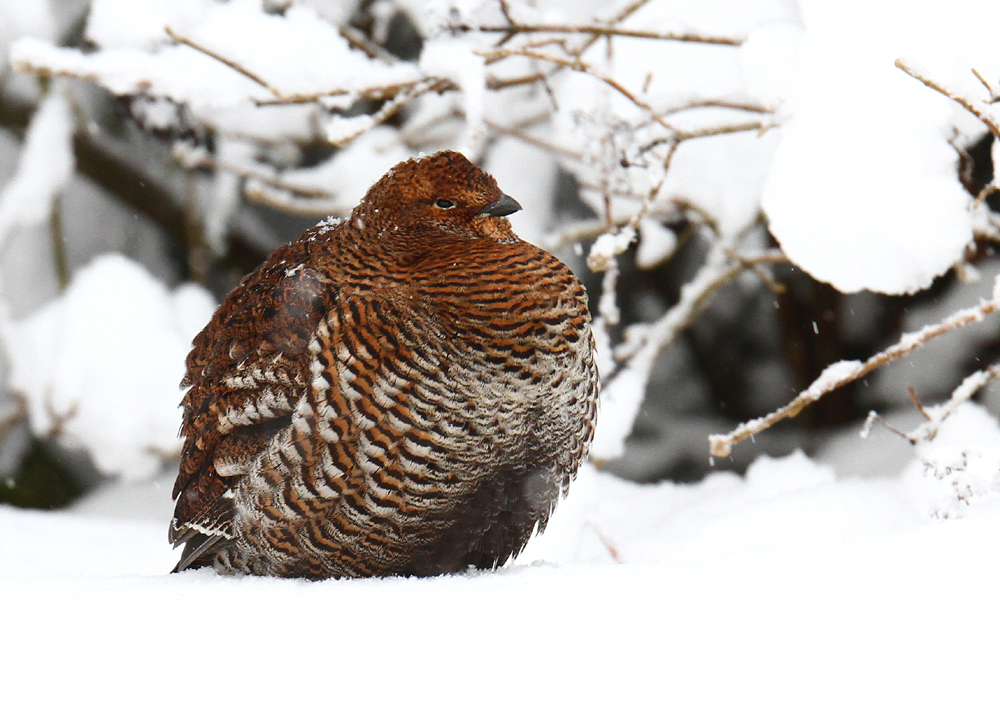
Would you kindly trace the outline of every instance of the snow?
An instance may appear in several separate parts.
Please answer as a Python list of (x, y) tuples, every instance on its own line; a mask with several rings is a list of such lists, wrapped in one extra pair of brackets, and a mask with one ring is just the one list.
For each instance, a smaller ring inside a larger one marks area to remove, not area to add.
[(456, 39), (444, 38), (427, 44), (421, 54), (419, 65), (424, 74), (428, 76), (438, 76), (451, 79), (460, 89), (465, 120), (465, 130), (457, 145), (457, 149), (473, 157), (478, 149), (478, 144), (484, 135), (484, 105), (486, 86), (485, 63), (482, 57), (474, 53), (477, 46), (466, 39)]
[(387, 127), (377, 127), (367, 132), (327, 160), (315, 166), (285, 171), (281, 176), (281, 182), (295, 188), (317, 190), (332, 193), (333, 199), (325, 204), (325, 212), (340, 215), (348, 214), (365, 194), (370, 186), (393, 166), (416, 155), (400, 144), (393, 130)]
[[(310, 582), (264, 578), (224, 578), (207, 570), (168, 576), (175, 557), (167, 546), (162, 503), (145, 518), (121, 518), (131, 493), (146, 504), (153, 484), (119, 486), (105, 516), (93, 509), (45, 513), (0, 507), (0, 593), (9, 605), (0, 651), (5, 693), (14, 700), (35, 698), (42, 681), (48, 699), (68, 699), (99, 690), (103, 702), (176, 699), (177, 690), (197, 692), (196, 699), (257, 700), (295, 695), (395, 701), (403, 694), (410, 700), (542, 701), (649, 700), (708, 701), (985, 700), (995, 694), (993, 637), (1000, 626), (1000, 604), (995, 597), (1000, 516), (996, 511), (950, 522), (930, 519), (908, 501), (903, 479), (844, 479), (799, 453), (782, 459), (760, 458), (745, 478), (718, 474), (698, 485), (636, 485), (585, 469), (547, 532), (516, 565), (497, 570), (426, 579), (381, 579)], [(157, 478), (155, 492), (169, 492), (170, 481)], [(60, 662), (60, 678), (49, 674), (50, 663)]]
[(912, 501), (929, 515), (941, 518), (960, 518), (972, 515), (994, 515), (1000, 508), (1000, 425), (994, 416), (977, 404), (965, 403), (944, 420), (933, 439), (917, 444), (917, 457), (906, 467), (905, 476)]
[(813, 399), (817, 399), (846, 382), (859, 373), (864, 365), (860, 360), (842, 360), (832, 364), (825, 368), (818, 378), (814, 380), (803, 394)]
[(11, 369), (9, 386), (25, 400), (32, 430), (36, 436), (54, 435), (70, 447), (85, 447), (101, 472), (133, 478), (149, 477), (161, 469), (163, 458), (179, 453), (180, 393), (178, 384), (184, 373), (184, 361), (194, 336), (208, 321), (216, 305), (210, 295), (196, 284), (186, 284), (171, 292), (142, 267), (118, 254), (100, 256), (78, 273), (62, 296), (23, 320), (4, 319), (0, 334)]
[[(746, 37), (741, 47), (620, 38), (596, 40), (582, 58), (593, 72), (558, 70), (545, 85), (487, 89), (488, 79), (517, 78), (553, 65), (523, 57), (490, 61), (477, 53), (502, 38), (496, 33), (447, 31), (448, 23), (503, 23), (496, 0), (384, 0), (364, 5), (383, 35), (396, 9), (405, 8), (424, 33), (421, 60), (370, 59), (337, 30), (359, 4), (329, 0), (93, 0), (85, 29), (87, 50), (61, 47), (49, 2), (0, 0), (0, 48), (20, 70), (44, 69), (54, 76), (21, 148), (0, 134), (5, 182), (0, 201), (0, 236), (11, 233), (3, 260), (5, 381), (23, 401), (34, 433), (86, 450), (107, 481), (68, 510), (44, 513), (0, 506), (0, 595), (7, 605), (0, 637), (0, 677), (5, 698), (79, 700), (82, 690), (108, 701), (319, 697), (368, 700), (719, 701), (975, 701), (996, 698), (1000, 527), (1000, 421), (960, 393), (953, 404), (886, 414), (886, 422), (920, 440), (914, 445), (878, 424), (864, 442), (855, 429), (814, 436), (818, 454), (756, 459), (744, 478), (720, 472), (695, 485), (636, 485), (585, 467), (548, 528), (511, 567), (437, 578), (306, 582), (220, 577), (208, 571), (168, 575), (177, 558), (167, 543), (184, 357), (215, 304), (202, 288), (188, 284), (172, 290), (122, 255), (90, 257), (122, 244), (100, 209), (85, 208), (64, 224), (73, 282), (40, 310), (57, 285), (48, 256), (37, 255), (12, 286), (19, 247), (43, 248), (52, 205), (71, 181), (73, 114), (60, 74), (73, 75), (129, 97), (149, 126), (214, 131), (215, 159), (227, 165), (202, 190), (207, 240), (220, 252), (230, 219), (246, 213), (238, 192), (289, 208), (345, 214), (390, 166), (417, 153), (459, 147), (480, 160), (525, 208), (511, 222), (531, 242), (553, 241), (551, 230), (580, 228), (553, 208), (558, 167), (575, 176), (597, 221), (617, 225), (589, 248), (591, 263), (615, 279), (621, 254), (638, 238), (637, 263), (650, 268), (671, 255), (678, 238), (664, 225), (691, 214), (711, 247), (705, 266), (686, 281), (679, 304), (651, 323), (631, 325), (612, 354), (617, 307), (613, 289), (601, 296), (595, 332), (605, 385), (592, 460), (641, 464), (625, 445), (639, 416), (654, 367), (710, 289), (734, 265), (726, 247), (754, 255), (737, 235), (758, 222), (762, 209), (791, 263), (843, 290), (914, 291), (951, 267), (986, 216), (958, 184), (956, 150), (984, 133), (977, 120), (894, 66), (899, 57), (976, 102), (989, 96), (969, 68), (995, 82), (1000, 70), (995, 38), (1000, 5), (969, 0), (921, 10), (901, 1), (687, 0), (556, 3), (509, 0), (509, 11), (524, 22), (591, 24), (637, 6), (623, 27)], [(946, 397), (968, 372), (968, 351), (996, 338), (991, 319), (928, 345), (871, 381), (872, 406), (897, 407), (911, 382), (928, 402)], [(422, 95), (383, 125), (353, 109), (361, 91), (424, 83), (447, 76), (460, 90)], [(901, 329), (918, 331), (1000, 289), (987, 260), (979, 284), (948, 293), (933, 311), (907, 313)], [(661, 420), (671, 441), (653, 460), (663, 466), (719, 428), (700, 417)], [(813, 397), (858, 372), (860, 361), (831, 365), (806, 391)], [(318, 138), (343, 147), (315, 166), (299, 167), (300, 146)], [(558, 42), (519, 34), (501, 45), (563, 56)], [(745, 131), (669, 144), (677, 134), (744, 123)], [(670, 393), (707, 397), (690, 377), (673, 382)], [(325, 94), (312, 104), (257, 105), (300, 94)], [(166, 27), (240, 68), (169, 39)], [(173, 275), (159, 252), (147, 256), (160, 281)], [(82, 115), (90, 94), (74, 90)], [(575, 46), (581, 36), (552, 35)]]
[[(752, 103), (738, 47), (615, 37), (612, 50), (603, 41), (594, 43), (583, 55), (583, 60), (636, 96), (637, 103), (591, 76), (580, 72), (564, 72), (551, 82), (558, 111), (554, 117), (556, 143), (570, 151), (584, 149), (583, 160), (565, 159), (564, 164), (583, 184), (592, 184), (581, 193), (587, 203), (598, 212), (604, 212), (603, 182), (615, 195), (611, 209), (615, 218), (630, 218), (640, 209), (642, 199), (658, 186), (652, 215), (674, 215), (680, 206), (691, 206), (711, 214), (721, 232), (728, 235), (744, 229), (758, 217), (762, 188), (778, 137), (755, 130), (687, 141), (679, 146), (665, 175), (662, 171), (672, 131), (652, 121), (641, 103), (666, 112), (665, 123), (679, 131), (769, 120), (769, 116), (757, 112), (707, 107), (686, 110), (684, 106), (701, 101), (726, 101)], [(719, 0), (712, 2), (646, 3), (622, 24), (626, 29), (696, 31), (739, 39), (758, 25), (794, 21), (794, 12), (783, 2), (748, 3)]]
[(89, 40), (106, 49), (154, 49), (170, 42), (163, 29), (168, 26), (180, 33), (185, 33), (202, 21), (216, 3), (212, 0), (97, 0), (91, 4), (85, 31)]
[[(154, 0), (130, 3), (119, 0), (96, 0), (87, 26), (88, 37), (102, 46), (102, 51), (90, 52), (54, 46), (51, 42), (29, 37), (16, 41), (11, 48), (11, 62), (22, 71), (41, 65), (58, 74), (88, 77), (118, 94), (143, 94), (170, 99), (189, 106), (196, 118), (208, 124), (216, 124), (218, 111), (247, 108), (254, 102), (302, 94), (355, 93), (368, 87), (401, 84), (421, 77), (416, 67), (402, 62), (390, 65), (353, 49), (331, 24), (321, 20), (312, 8), (295, 5), (280, 16), (264, 12), (260, 0), (241, 0), (228, 3), (192, 0), (178, 4)], [(223, 62), (187, 45), (171, 45), (165, 28), (243, 69), (237, 72)], [(290, 120), (301, 120), (301, 106), (288, 105)]]
[[(972, 237), (971, 199), (956, 177), (957, 154), (951, 143), (954, 107), (948, 100), (894, 67), (898, 57), (932, 66), (936, 75), (947, 78), (982, 66), (983, 59), (995, 68), (996, 60), (969, 50), (971, 26), (1000, 22), (996, 4), (967, 1), (946, 12), (914, 12), (911, 3), (895, 0), (880, 3), (801, 0), (804, 31), (796, 88), (787, 97), (792, 118), (780, 128), (780, 141), (767, 180), (762, 201), (772, 231), (789, 258), (813, 276), (847, 293), (865, 289), (887, 293), (909, 293), (924, 288), (957, 261)], [(775, 63), (789, 58), (788, 41), (775, 41)], [(959, 17), (972, 22), (951, 21), (953, 11)], [(759, 45), (754, 54), (766, 54)]]
[(52, 39), (55, 33), (55, 23), (48, 0), (0, 0), (0, 17), (4, 18), (0, 25), (0, 78), (5, 78), (8, 70), (7, 55), (8, 46), (14, 38), (25, 36)]
[(0, 192), (0, 252), (3, 247), (4, 241), (15, 229), (36, 227), (48, 223), (55, 201), (73, 174), (75, 163), (72, 140), (74, 129), (72, 111), (63, 83), (55, 83), (33, 116), (14, 176)]
[(677, 243), (676, 233), (665, 227), (657, 220), (650, 218), (645, 218), (639, 222), (640, 241), (636, 253), (636, 261), (638, 266), (643, 269), (652, 269), (670, 257), (676, 249)]

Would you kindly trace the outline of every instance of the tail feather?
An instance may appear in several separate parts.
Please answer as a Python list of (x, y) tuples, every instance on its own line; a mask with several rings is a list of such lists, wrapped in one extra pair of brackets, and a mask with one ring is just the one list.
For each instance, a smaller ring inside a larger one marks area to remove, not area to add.
[(211, 566), (218, 551), (230, 539), (226, 536), (218, 534), (212, 535), (192, 531), (181, 538), (185, 543), (182, 555), (177, 565), (173, 568), (172, 573), (177, 573), (189, 569)]

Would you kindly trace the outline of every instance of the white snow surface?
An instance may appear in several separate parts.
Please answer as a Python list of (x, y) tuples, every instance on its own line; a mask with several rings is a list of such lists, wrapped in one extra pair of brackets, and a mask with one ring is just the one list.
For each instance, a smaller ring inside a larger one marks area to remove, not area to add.
[(697, 485), (634, 485), (586, 468), (546, 532), (513, 567), (427, 579), (373, 579), (318, 582), (218, 576), (208, 570), (167, 575), (176, 557), (167, 547), (165, 499), (171, 481), (113, 486), (77, 510), (47, 513), (0, 507), (0, 593), (7, 605), (0, 655), (5, 696), (12, 701), (78, 699), (84, 691), (105, 701), (175, 701), (178, 689), (190, 692), (192, 701), (258, 701), (313, 696), (339, 700), (410, 701), (787, 701), (986, 701), (996, 695), (995, 665), (1000, 608), (994, 589), (999, 576), (1000, 514), (993, 511), (951, 522), (930, 519), (908, 500), (903, 479), (838, 478), (836, 471), (800, 454), (756, 461), (745, 479), (720, 473)]
[(76, 274), (68, 289), (57, 299), (24, 320), (4, 319), (0, 334), (11, 369), (10, 386), (26, 403), (32, 430), (38, 436), (55, 435), (70, 447), (85, 447), (101, 472), (132, 478), (147, 478), (161, 469), (164, 457), (177, 455), (181, 447), (177, 432), (181, 420), (179, 383), (184, 374), (184, 361), (194, 336), (208, 321), (216, 305), (207, 291), (194, 284), (184, 284), (172, 292), (139, 265), (119, 254), (102, 255)]

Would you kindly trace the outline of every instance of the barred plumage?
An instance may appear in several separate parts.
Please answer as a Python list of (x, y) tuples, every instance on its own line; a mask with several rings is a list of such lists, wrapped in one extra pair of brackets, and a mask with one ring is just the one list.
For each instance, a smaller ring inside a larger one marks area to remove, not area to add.
[(498, 565), (520, 552), (536, 527), (543, 530), (556, 500), (568, 489), (593, 435), (598, 383), (585, 290), (569, 269), (550, 254), (515, 237), (505, 216), (520, 208), (489, 176), (456, 152), (443, 152), (400, 164), (378, 181), (344, 223), (322, 223), (279, 250), (239, 285), (196, 339), (188, 359), (181, 471), (173, 490), (177, 503), (169, 537), (186, 548), (176, 570), (212, 565), (220, 571), (318, 579), (378, 575), (429, 575)]

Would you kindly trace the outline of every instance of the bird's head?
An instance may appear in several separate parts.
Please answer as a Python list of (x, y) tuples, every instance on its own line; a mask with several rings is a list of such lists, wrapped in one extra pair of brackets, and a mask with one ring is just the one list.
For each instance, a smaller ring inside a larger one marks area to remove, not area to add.
[(466, 238), (511, 239), (515, 237), (505, 216), (521, 210), (521, 206), (512, 198), (501, 191), (493, 177), (468, 160), (464, 155), (453, 151), (442, 151), (432, 155), (408, 160), (397, 165), (371, 187), (354, 214), (368, 227), (376, 228), (385, 237), (392, 237), (394, 233), (421, 232), (446, 233)]

